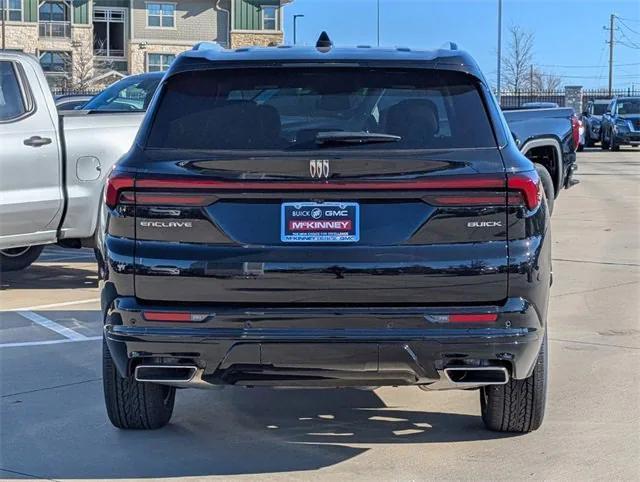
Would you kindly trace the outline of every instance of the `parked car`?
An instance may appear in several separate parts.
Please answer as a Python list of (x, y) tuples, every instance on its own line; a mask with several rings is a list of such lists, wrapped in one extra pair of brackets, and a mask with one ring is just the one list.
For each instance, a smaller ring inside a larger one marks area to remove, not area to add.
[(93, 96), (89, 95), (65, 94), (67, 95), (60, 95), (55, 97), (55, 104), (58, 111), (65, 110), (77, 110), (82, 108)]
[(579, 124), (578, 119), (572, 108), (549, 108), (533, 110), (512, 110), (504, 111), (504, 116), (513, 135), (516, 139), (522, 153), (534, 163), (541, 177), (541, 181), (544, 185), (550, 212), (553, 212), (555, 200), (563, 188), (567, 189), (578, 182), (574, 177), (577, 168), (575, 152), (578, 148), (580, 141)]
[(585, 110), (582, 115), (582, 120), (585, 127), (585, 146), (590, 147), (600, 140), (600, 131), (601, 119), (612, 99), (596, 99), (588, 102)]
[(478, 389), (483, 422), (491, 430), (525, 432), (537, 429), (543, 420), (548, 369), (546, 323), (551, 275), (551, 243), (547, 202), (534, 165), (520, 152), (478, 66), (468, 54), (457, 50), (417, 51), (405, 49), (333, 48), (325, 33), (316, 48), (247, 48), (222, 52), (202, 46), (179, 56), (172, 64), (151, 105), (131, 150), (122, 158), (108, 179), (99, 245), (102, 309), (104, 316), (103, 382), (108, 416), (117, 428), (151, 429), (165, 425), (171, 417), (177, 387), (238, 386), (344, 386), (417, 385), (426, 390), (447, 388)]
[(83, 110), (100, 111), (125, 112), (145, 112), (165, 72), (152, 72), (141, 74), (128, 76), (116, 82), (94, 97), (83, 106)]
[(1, 51), (0, 56), (0, 142), (3, 154), (0, 159), (0, 271), (17, 270), (28, 266), (35, 261), (46, 244), (57, 243), (70, 247), (93, 246), (101, 197), (105, 179), (112, 166), (130, 147), (144, 114), (142, 110), (123, 113), (101, 111), (99, 107), (90, 111), (58, 111), (38, 61), (26, 54)]
[(640, 145), (640, 97), (619, 97), (612, 100), (602, 118), (600, 137), (602, 149), (608, 149), (612, 151), (617, 151), (621, 145), (631, 145), (636, 147)]
[(558, 108), (559, 106), (557, 103), (553, 102), (526, 102), (528, 103), (523, 103), (520, 108), (521, 109), (541, 109)]

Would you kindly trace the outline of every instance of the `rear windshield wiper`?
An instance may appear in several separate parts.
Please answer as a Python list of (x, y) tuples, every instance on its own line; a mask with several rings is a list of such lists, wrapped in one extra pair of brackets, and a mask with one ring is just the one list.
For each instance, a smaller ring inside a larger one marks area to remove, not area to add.
[(397, 142), (401, 140), (401, 136), (379, 133), (373, 133), (361, 131), (357, 132), (333, 131), (324, 131), (326, 132), (321, 132), (316, 135), (315, 142), (320, 145), (329, 144), (355, 144), (378, 143)]

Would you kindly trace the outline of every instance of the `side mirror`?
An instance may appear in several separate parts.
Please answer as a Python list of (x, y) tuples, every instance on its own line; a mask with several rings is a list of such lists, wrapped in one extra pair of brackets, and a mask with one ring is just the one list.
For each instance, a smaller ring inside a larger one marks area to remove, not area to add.
[(521, 144), (521, 141), (517, 135), (512, 131), (511, 130), (511, 134), (517, 147), (519, 148)]

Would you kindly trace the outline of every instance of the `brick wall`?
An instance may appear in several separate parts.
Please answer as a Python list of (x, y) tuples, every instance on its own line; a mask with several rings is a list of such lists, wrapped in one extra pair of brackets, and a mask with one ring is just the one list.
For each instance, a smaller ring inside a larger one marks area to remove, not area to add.
[(231, 31), (231, 48), (235, 48), (247, 46), (267, 46), (271, 43), (281, 44), (283, 41), (283, 33), (279, 32), (253, 32), (239, 31), (235, 32)]

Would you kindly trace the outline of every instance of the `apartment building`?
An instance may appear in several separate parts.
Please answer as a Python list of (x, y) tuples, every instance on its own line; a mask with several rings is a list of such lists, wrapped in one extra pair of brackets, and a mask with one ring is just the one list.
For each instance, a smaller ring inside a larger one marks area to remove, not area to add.
[(215, 41), (226, 48), (236, 48), (240, 46), (277, 44), (283, 41), (282, 18), (283, 6), (293, 0), (20, 0), (4, 0), (4, 48), (31, 53), (38, 56), (51, 85), (58, 87), (98, 85), (108, 83), (119, 76), (166, 69), (176, 55), (201, 41)]

